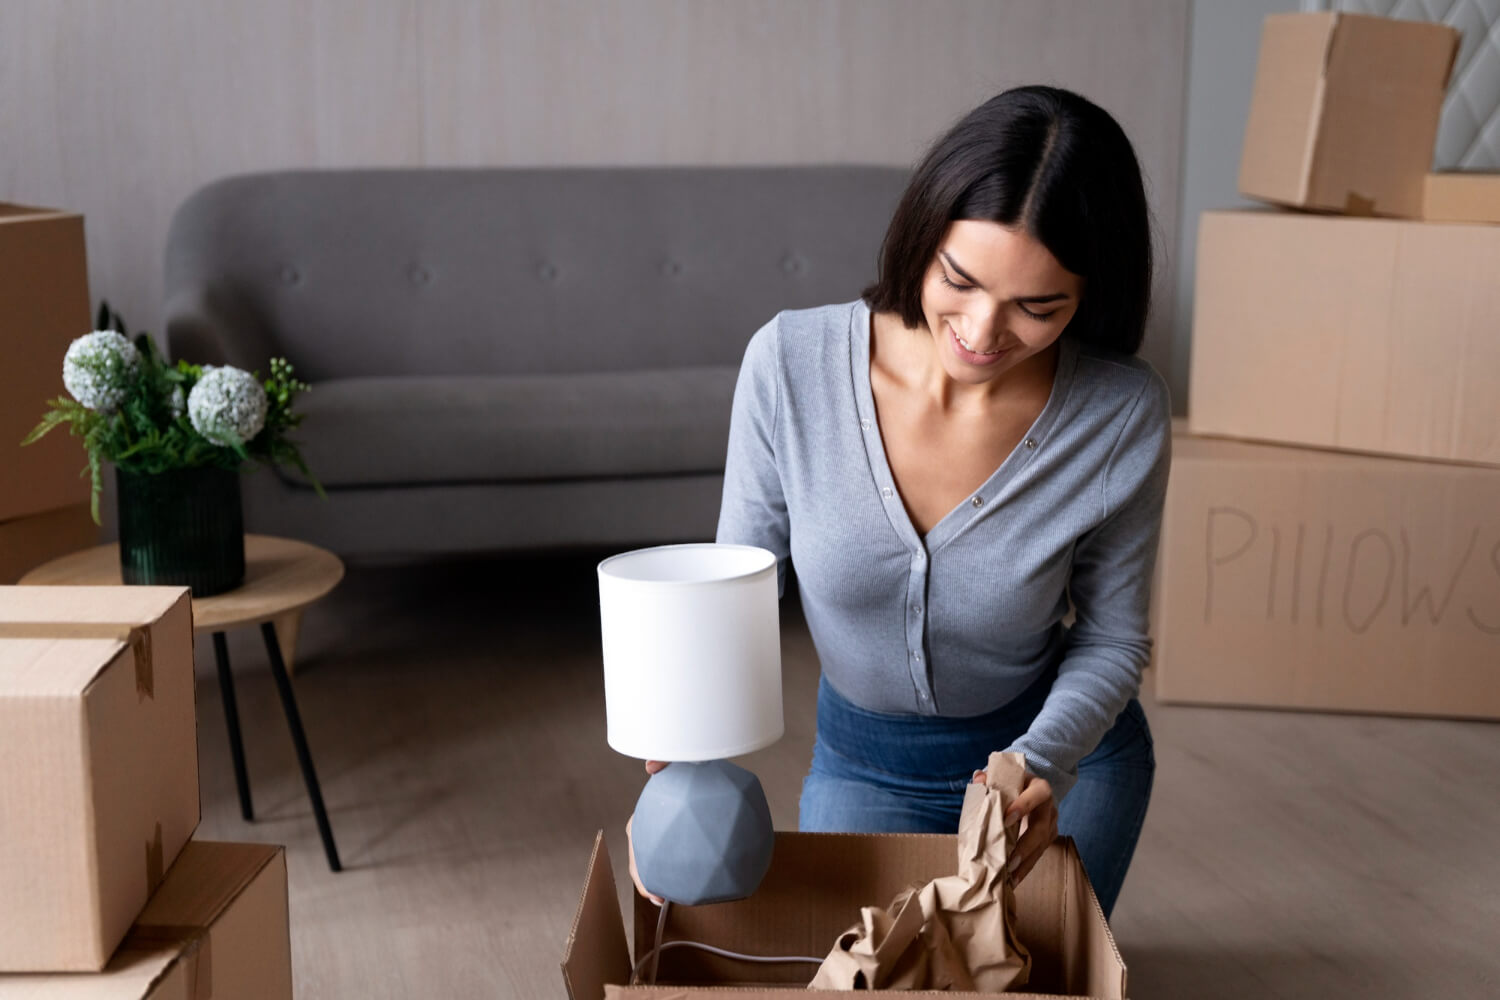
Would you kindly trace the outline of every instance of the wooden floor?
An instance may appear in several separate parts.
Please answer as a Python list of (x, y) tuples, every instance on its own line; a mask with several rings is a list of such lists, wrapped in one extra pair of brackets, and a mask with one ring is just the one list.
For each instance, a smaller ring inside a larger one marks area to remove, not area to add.
[[(574, 556), (354, 569), (338, 591), (306, 616), (295, 683), (346, 871), (328, 872), (257, 634), (230, 636), (258, 820), (247, 825), (239, 817), (210, 647), (198, 648), (204, 838), (269, 841), (287, 844), (296, 989), (299, 998), (561, 997), (559, 961), (595, 830), (606, 829), (613, 857), (623, 856), (623, 824), (643, 780), (640, 764), (612, 752), (605, 743), (594, 552)], [(1136, 998), (1500, 997), (1500, 724), (1163, 707), (1147, 703), (1159, 758), (1155, 798), (1113, 922)], [(792, 828), (813, 734), (817, 660), (793, 606), (784, 625), (787, 736), (746, 762), (762, 776), (778, 827)]]

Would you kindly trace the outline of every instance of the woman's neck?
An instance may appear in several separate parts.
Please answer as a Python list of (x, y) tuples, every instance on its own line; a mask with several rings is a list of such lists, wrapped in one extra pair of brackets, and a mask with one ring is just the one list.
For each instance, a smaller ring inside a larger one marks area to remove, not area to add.
[(983, 383), (966, 384), (951, 378), (937, 353), (941, 348), (925, 326), (914, 329), (906, 327), (895, 313), (872, 313), (871, 366), (877, 366), (887, 382), (926, 397), (932, 406), (947, 413), (983, 413), (1020, 404), (1039, 398), (1044, 404), (1051, 391), (1058, 363), (1059, 343), (1054, 343), (1044, 350), (1023, 360), (1010, 369)]

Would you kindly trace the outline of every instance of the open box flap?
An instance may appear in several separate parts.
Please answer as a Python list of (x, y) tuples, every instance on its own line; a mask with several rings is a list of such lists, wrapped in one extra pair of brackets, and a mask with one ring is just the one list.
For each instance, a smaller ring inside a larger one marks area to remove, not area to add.
[(1072, 838), (1060, 838), (1044, 857), (1058, 865), (1065, 880), (1064, 890), (1057, 895), (1067, 908), (1060, 937), (1064, 944), (1063, 964), (1064, 986), (1069, 993), (1094, 997), (1128, 997), (1127, 968), (1109, 929), (1107, 921)]
[(607, 983), (629, 983), (632, 968), (621, 915), (616, 895), (616, 885), (602, 829), (596, 835), (579, 904), (569, 935), (561, 967), (570, 1000), (601, 1000)]

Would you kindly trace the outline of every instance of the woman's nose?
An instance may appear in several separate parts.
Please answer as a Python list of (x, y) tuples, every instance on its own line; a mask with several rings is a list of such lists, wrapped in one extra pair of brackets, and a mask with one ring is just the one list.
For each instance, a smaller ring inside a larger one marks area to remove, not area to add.
[(963, 331), (966, 341), (987, 343), (1000, 340), (1003, 336), (1003, 310), (997, 308), (979, 308), (966, 316), (968, 329)]

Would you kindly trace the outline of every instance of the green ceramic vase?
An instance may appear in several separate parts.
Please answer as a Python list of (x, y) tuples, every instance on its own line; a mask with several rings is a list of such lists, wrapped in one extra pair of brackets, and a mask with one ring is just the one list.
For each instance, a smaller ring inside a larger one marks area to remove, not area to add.
[(241, 584), (245, 573), (243, 520), (238, 472), (209, 466), (153, 474), (132, 473), (116, 467), (122, 582), (129, 584), (189, 586), (195, 598), (230, 591)]

